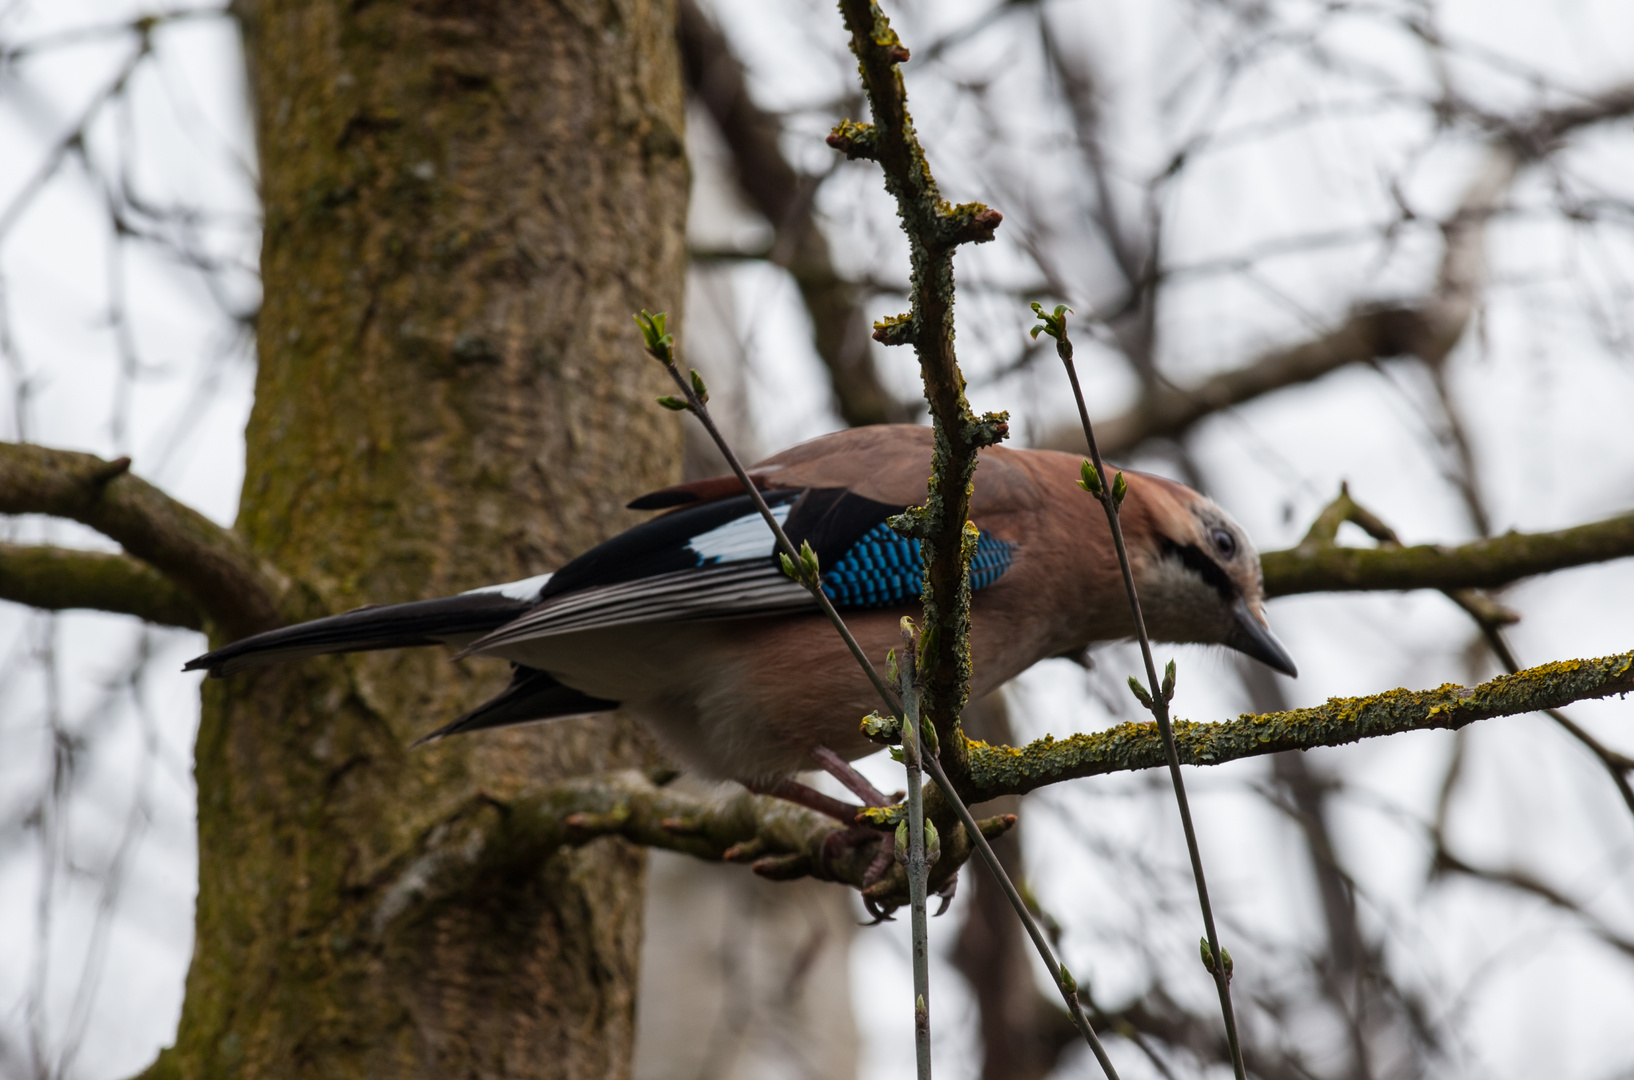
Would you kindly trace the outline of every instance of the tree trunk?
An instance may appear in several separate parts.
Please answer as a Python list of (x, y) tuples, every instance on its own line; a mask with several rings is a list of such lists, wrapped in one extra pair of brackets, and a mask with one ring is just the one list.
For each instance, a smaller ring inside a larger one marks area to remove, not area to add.
[[(284, 606), (291, 618), (437, 595), (546, 571), (635, 520), (623, 503), (679, 477), (681, 439), (676, 419), (653, 406), (663, 373), (641, 356), (630, 312), (680, 305), (686, 196), (681, 85), (668, 3), (633, 0), (575, 3), (256, 0), (244, 11), (265, 203), (260, 365), (238, 529), (296, 584)], [(178, 1039), (149, 1070), (151, 1077), (619, 1077), (629, 1075), (644, 863), (638, 851), (612, 840), (546, 857), (506, 844), (506, 798), (540, 781), (652, 760), (650, 745), (627, 721), (602, 718), (476, 734), (411, 751), (411, 741), (503, 685), (504, 665), (422, 649), (307, 660), (207, 684), (197, 751), (200, 870), (195, 949)]]

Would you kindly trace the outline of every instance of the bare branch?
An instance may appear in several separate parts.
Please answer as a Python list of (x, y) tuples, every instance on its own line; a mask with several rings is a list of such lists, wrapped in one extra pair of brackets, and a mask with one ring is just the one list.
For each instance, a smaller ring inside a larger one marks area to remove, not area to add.
[[(1390, 305), (1356, 310), (1339, 326), (1318, 338), (1266, 353), (1243, 367), (1222, 372), (1189, 389), (1159, 383), (1130, 411), (1097, 424), (1098, 439), (1107, 454), (1125, 452), (1148, 438), (1176, 436), (1206, 416), (1288, 387), (1311, 382), (1348, 365), (1391, 357), (1417, 354), (1430, 338), (1432, 321), (1417, 307)], [(1075, 451), (1082, 441), (1078, 424), (1064, 424), (1048, 433), (1041, 445)]]
[(203, 628), (204, 618), (199, 606), (170, 580), (145, 564), (126, 555), (43, 546), (0, 544), (0, 599), (49, 610), (93, 609), (135, 616), (155, 624), (198, 630)]
[[(1487, 158), (1466, 189), (1455, 212), (1440, 225), (1446, 241), (1434, 288), (1419, 303), (1358, 306), (1339, 326), (1309, 341), (1265, 353), (1242, 367), (1215, 375), (1196, 387), (1184, 388), (1151, 382), (1135, 409), (1097, 425), (1101, 444), (1107, 453), (1123, 453), (1147, 438), (1176, 436), (1204, 417), (1280, 389), (1313, 381), (1345, 366), (1402, 356), (1416, 356), (1434, 369), (1443, 363), (1469, 326), (1489, 272), (1484, 228), (1523, 166), (1554, 151), (1565, 136), (1581, 128), (1619, 119), (1634, 111), (1634, 85), (1617, 86), (1578, 105), (1539, 112), (1517, 119), (1474, 113), (1467, 102), (1443, 103), (1445, 109), (1468, 115), (1493, 135)], [(1071, 450), (1077, 446), (1077, 427), (1063, 424), (1043, 437), (1042, 446)]]
[(1510, 145), (1517, 154), (1529, 160), (1541, 158), (1555, 151), (1563, 138), (1583, 128), (1622, 119), (1634, 112), (1634, 82), (1614, 86), (1571, 105), (1542, 109), (1516, 118), (1485, 112), (1469, 101), (1459, 98), (1437, 102), (1437, 109), (1449, 115), (1462, 115)]
[(106, 461), (93, 455), (23, 444), (0, 443), (0, 514), (41, 513), (80, 521), (121, 544), (130, 554), (152, 565), (189, 595), (203, 613), (231, 636), (245, 636), (280, 624), (277, 603), (287, 587), (282, 576), (253, 557), (237, 536), (129, 473), (130, 460)]
[(1591, 933), (1629, 958), (1634, 960), (1634, 939), (1623, 936), (1592, 915), (1580, 904), (1532, 873), (1519, 869), (1482, 869), (1463, 861), (1441, 845), (1435, 853), (1432, 872), (1436, 877), (1457, 873), (1485, 882), (1502, 885), (1541, 899), (1557, 909), (1567, 912), (1581, 919)]
[[(827, 817), (781, 799), (741, 790), (712, 800), (659, 785), (643, 773), (627, 769), (541, 789), (510, 803), (479, 796), (429, 832), (414, 860), (393, 870), (373, 918), (377, 932), (415, 905), (450, 895), (484, 878), (470, 873), (471, 864), (500, 860), (534, 866), (564, 846), (579, 846), (605, 836), (618, 836), (639, 845), (676, 851), (711, 861), (747, 863), (760, 875), (779, 881), (807, 876), (861, 888), (877, 849), (871, 844), (839, 842), (846, 830)], [(971, 855), (971, 843), (962, 831), (948, 830), (930, 881), (939, 888)], [(900, 866), (893, 865), (886, 878), (869, 887), (868, 896), (897, 905), (907, 900), (907, 879)], [(1000, 815), (979, 822), (984, 835), (995, 839), (1015, 824), (1015, 815)]]
[(1602, 521), (1551, 532), (1527, 534), (1514, 532), (1453, 547), (1438, 545), (1368, 548), (1349, 547), (1309, 540), (1292, 549), (1261, 554), (1267, 597), (1327, 591), (1497, 588), (1535, 574), (1634, 556), (1634, 512)]
[[(1451, 684), (1416, 692), (1400, 689), (1360, 698), (1332, 699), (1318, 707), (1239, 717), (1233, 721), (1206, 724), (1175, 722), (1175, 734), (1180, 758), (1186, 764), (1209, 765), (1287, 750), (1337, 745), (1409, 731), (1436, 729), (1456, 730), (1478, 720), (1556, 708), (1572, 702), (1634, 692), (1634, 652), (1596, 659), (1562, 661), (1499, 677), (1470, 689)], [(1103, 731), (1057, 739), (1046, 737), (1019, 749), (970, 743), (972, 801), (1025, 792), (1068, 779), (1165, 765), (1164, 747), (1154, 724), (1128, 723)]]

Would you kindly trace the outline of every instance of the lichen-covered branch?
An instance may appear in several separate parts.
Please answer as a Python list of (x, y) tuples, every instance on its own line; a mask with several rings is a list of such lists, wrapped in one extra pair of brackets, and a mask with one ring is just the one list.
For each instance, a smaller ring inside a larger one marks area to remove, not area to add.
[[(521, 851), (527, 860), (542, 859), (558, 848), (614, 834), (639, 845), (668, 849), (710, 860), (749, 863), (761, 875), (778, 879), (806, 876), (860, 887), (875, 850), (872, 844), (841, 842), (846, 834), (831, 819), (783, 800), (742, 791), (719, 798), (706, 798), (658, 784), (639, 771), (629, 770), (553, 785), (503, 805), (482, 797), (499, 814), (481, 850)], [(1429, 729), (1455, 730), (1479, 720), (1538, 711), (1634, 691), (1634, 651), (1598, 659), (1561, 661), (1502, 676), (1471, 688), (1451, 684), (1425, 691), (1394, 690), (1358, 698), (1331, 699), (1321, 706), (1255, 715), (1217, 723), (1174, 722), (1179, 757), (1187, 765), (1213, 765), (1244, 758)], [(1103, 731), (1058, 739), (1048, 736), (1020, 748), (969, 741), (969, 791), (973, 801), (1023, 794), (1063, 780), (1163, 766), (1166, 757), (1155, 724), (1128, 723)], [(971, 845), (961, 832), (948, 829), (931, 884), (936, 886), (967, 860)], [(883, 904), (906, 900), (906, 880), (899, 867), (867, 892)], [(895, 827), (902, 807), (863, 810), (861, 817), (880, 830)], [(990, 838), (1004, 834), (1015, 822), (1013, 814), (980, 820), (981, 833)], [(463, 842), (448, 849), (477, 851)]]
[[(483, 878), (471, 869), (482, 864), (537, 866), (564, 846), (580, 846), (602, 837), (617, 836), (639, 845), (675, 851), (708, 860), (747, 863), (757, 874), (777, 881), (807, 876), (854, 886), (885, 907), (907, 902), (907, 879), (901, 867), (894, 864), (885, 878), (864, 888), (864, 877), (877, 852), (877, 844), (828, 818), (787, 801), (742, 790), (713, 799), (660, 785), (639, 770), (625, 770), (549, 786), (505, 803), (480, 795), (430, 832), (413, 858), (397, 868), (373, 916), (378, 928), (432, 898), (458, 891), (460, 881)], [(940, 888), (971, 855), (971, 844), (962, 829), (945, 832), (941, 853), (930, 880)], [(1015, 825), (1015, 815), (999, 815), (979, 822), (985, 836), (996, 839)]]
[(0, 514), (38, 513), (78, 520), (121, 544), (130, 554), (154, 567), (192, 599), (200, 610), (231, 636), (242, 636), (277, 626), (280, 620), (276, 604), (285, 587), (281, 577), (250, 554), (237, 536), (129, 473), (129, 459), (107, 461), (93, 455), (28, 445), (0, 443)]
[(965, 765), (957, 720), (967, 697), (970, 666), (968, 560), (975, 543), (966, 526), (977, 451), (1008, 436), (1004, 414), (975, 415), (969, 407), (955, 353), (953, 253), (960, 244), (991, 240), (1003, 216), (978, 202), (952, 206), (942, 199), (906, 107), (906, 93), (898, 65), (910, 57), (878, 5), (870, 0), (842, 0), (840, 4), (874, 121), (870, 126), (844, 120), (829, 136), (828, 143), (851, 157), (878, 161), (911, 245), (911, 311), (876, 323), (875, 338), (889, 345), (913, 344), (934, 426), (933, 472), (926, 503), (893, 520), (893, 527), (920, 540), (926, 567), (924, 592), (923, 710), (941, 736), (941, 763), (955, 783), (962, 781)]
[(1456, 546), (1428, 545), (1368, 548), (1350, 547), (1309, 540), (1292, 549), (1261, 554), (1267, 597), (1327, 591), (1379, 591), (1383, 590), (1497, 588), (1529, 576), (1578, 566), (1634, 556), (1634, 512), (1597, 522), (1545, 533), (1509, 533)]
[(49, 610), (90, 609), (132, 615), (152, 623), (195, 630), (204, 628), (200, 606), (171, 580), (140, 561), (121, 554), (77, 550), (45, 545), (0, 544), (0, 599)]
[[(1174, 722), (1179, 758), (1185, 764), (1210, 765), (1287, 750), (1348, 744), (1362, 739), (1429, 729), (1457, 729), (1475, 721), (1560, 707), (1572, 702), (1634, 692), (1634, 656), (1633, 652), (1590, 660), (1570, 660), (1534, 667), (1469, 688), (1451, 684), (1425, 691), (1394, 690), (1359, 698), (1332, 699), (1317, 707), (1241, 717), (1221, 723)], [(970, 781), (973, 800), (1025, 793), (1051, 783), (1099, 774), (1163, 766), (1166, 757), (1154, 724), (1128, 723), (1103, 731), (1057, 739), (1049, 736), (1019, 748), (970, 744)]]

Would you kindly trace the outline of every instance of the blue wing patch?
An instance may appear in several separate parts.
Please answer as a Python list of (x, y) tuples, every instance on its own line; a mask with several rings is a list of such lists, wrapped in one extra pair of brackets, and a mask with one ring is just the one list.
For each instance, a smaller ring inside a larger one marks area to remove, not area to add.
[[(902, 605), (919, 600), (924, 582), (920, 540), (901, 537), (882, 522), (869, 530), (823, 575), (823, 590), (839, 609), (867, 609)], [(996, 582), (1013, 562), (1013, 545), (981, 533), (971, 567), (971, 586), (974, 591)]]

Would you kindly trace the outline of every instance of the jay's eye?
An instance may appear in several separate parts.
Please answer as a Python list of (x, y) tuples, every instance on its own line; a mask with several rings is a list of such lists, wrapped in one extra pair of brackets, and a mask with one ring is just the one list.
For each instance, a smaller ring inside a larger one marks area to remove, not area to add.
[(1212, 531), (1211, 538), (1216, 549), (1222, 557), (1229, 560), (1235, 556), (1237, 547), (1234, 537), (1228, 532), (1222, 529), (1216, 529)]

